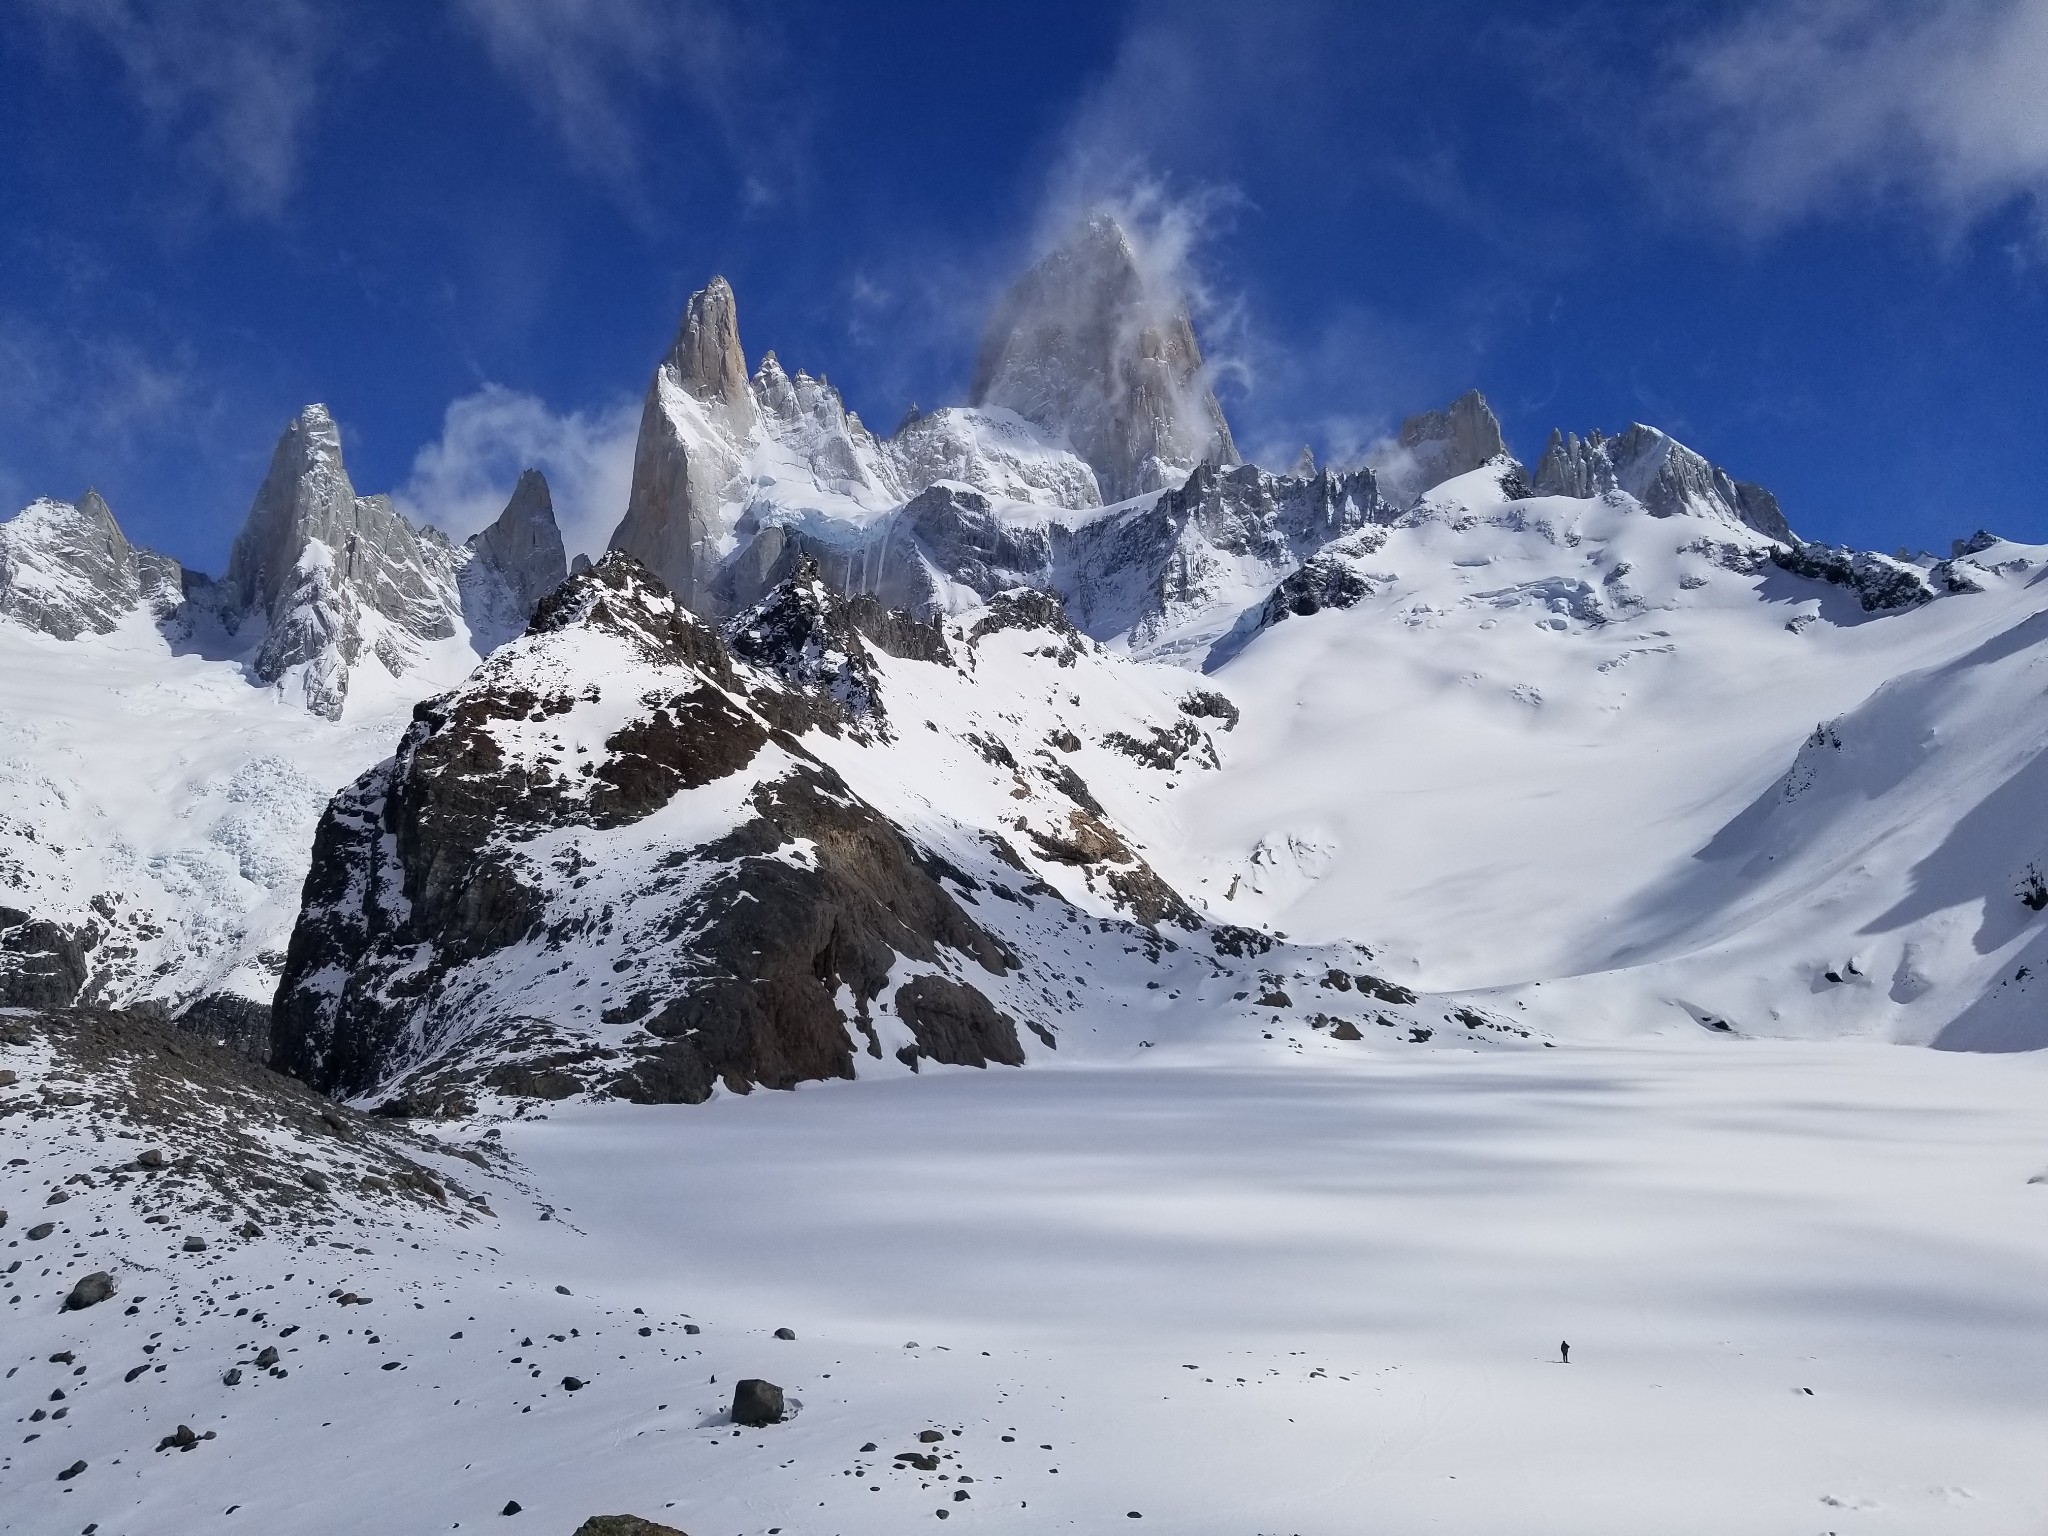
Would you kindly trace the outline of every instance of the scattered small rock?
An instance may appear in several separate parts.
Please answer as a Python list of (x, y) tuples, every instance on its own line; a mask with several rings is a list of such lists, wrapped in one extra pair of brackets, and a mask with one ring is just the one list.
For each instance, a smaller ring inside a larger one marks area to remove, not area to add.
[(326, 1175), (316, 1170), (305, 1170), (301, 1176), (303, 1183), (314, 1192), (324, 1194), (329, 1192), (331, 1185)]
[(202, 1252), (206, 1250), (208, 1246), (205, 1239), (196, 1235), (189, 1235), (184, 1238), (182, 1245), (182, 1251), (190, 1253)]
[(135, 1160), (137, 1166), (147, 1169), (160, 1169), (166, 1166), (167, 1158), (165, 1152), (159, 1148), (149, 1148), (139, 1153)]
[(502, 1516), (513, 1516), (521, 1512), (522, 1507), (515, 1499), (507, 1503), (500, 1512)]
[(266, 1346), (257, 1356), (254, 1363), (257, 1368), (266, 1369), (277, 1364), (280, 1357), (279, 1350), (274, 1346)]
[(68, 1193), (61, 1189), (52, 1192), (46, 1200), (46, 1206), (53, 1206), (67, 1203), (71, 1197)]
[(572, 1294), (568, 1287), (559, 1284), (554, 1287), (556, 1293), (562, 1295), (568, 1295)]
[(158, 1443), (156, 1450), (160, 1452), (170, 1449), (189, 1451), (197, 1444), (199, 1438), (188, 1425), (179, 1424), (173, 1434), (166, 1436)]
[(942, 1442), (945, 1438), (944, 1432), (937, 1430), (930, 1429), (919, 1432), (917, 1438), (922, 1443), (935, 1443)]
[(794, 1341), (796, 1336), (793, 1330), (785, 1327), (774, 1330), (774, 1337), (779, 1340)]
[(695, 1335), (700, 1334), (701, 1330), (699, 1326), (693, 1323), (689, 1323), (684, 1325), (684, 1330), (687, 1335)]
[(25, 1235), (30, 1241), (40, 1241), (46, 1238), (55, 1230), (54, 1223), (50, 1222), (43, 1222), (26, 1230)]
[(781, 1422), (785, 1415), (784, 1395), (780, 1387), (764, 1380), (748, 1378), (737, 1382), (731, 1413), (732, 1422), (753, 1427), (759, 1427)]
[(563, 1377), (561, 1385), (564, 1390), (572, 1393), (581, 1390), (586, 1384), (583, 1380), (572, 1375)]
[(67, 1481), (77, 1476), (87, 1469), (87, 1462), (81, 1458), (57, 1474), (57, 1481)]
[(238, 1366), (225, 1372), (222, 1378), (222, 1385), (231, 1387), (239, 1385), (242, 1380), (242, 1371)]
[(632, 1515), (592, 1516), (575, 1532), (573, 1536), (686, 1536), (681, 1530)]

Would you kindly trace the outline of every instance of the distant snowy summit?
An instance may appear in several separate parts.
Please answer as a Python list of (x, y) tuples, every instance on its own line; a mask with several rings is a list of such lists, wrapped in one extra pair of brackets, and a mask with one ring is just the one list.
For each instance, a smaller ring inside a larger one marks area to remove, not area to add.
[[(1553, 435), (1529, 468), (1478, 391), (1412, 417), (1363, 463), (1270, 469), (1242, 462), (1181, 294), (1160, 291), (1115, 220), (1097, 215), (1036, 262), (993, 307), (968, 404), (909, 413), (888, 437), (871, 431), (828, 380), (744, 349), (737, 295), (718, 277), (692, 296), (646, 387), (628, 497), (604, 560), (570, 569), (544, 478), (524, 473), (494, 524), (460, 544), (353, 486), (333, 416), (314, 404), (287, 425), (218, 581), (129, 543), (102, 497), (38, 501), (0, 526), (0, 1003), (141, 1005), (279, 1057), (327, 1090), (427, 1105), (584, 1091), (662, 1098), (938, 1061), (1019, 1061), (1062, 1037), (1078, 978), (1193, 950), (1231, 1009), (1361, 987), (1349, 957), (1282, 941), (1281, 928), (1399, 949), (1445, 988), (1547, 979), (1529, 1017), (1580, 975), (1593, 1002), (1683, 982), (1687, 1006), (1785, 1031), (1856, 1002), (1850, 981), (1786, 1005), (1786, 976), (1877, 972), (1860, 939), (1823, 923), (1793, 951), (1783, 913), (1745, 929), (1741, 896), (1700, 881), (1691, 855), (1779, 774), (1802, 789), (1745, 816), (1792, 852), (1781, 875), (1875, 895), (1833, 868), (1821, 817), (1864, 815), (1850, 756), (1800, 742), (1904, 738), (1920, 718), (1856, 707), (1920, 668), (1998, 665), (1970, 636), (2029, 616), (2035, 555), (1980, 536), (1937, 560), (1804, 542), (1773, 496), (1650, 426)], [(1536, 901), (1510, 878), (1531, 828), (1500, 822), (1568, 739), (1573, 766), (1541, 801), (1556, 826), (1585, 810), (1562, 863), (1618, 835), (1660, 851), (1609, 858), (1585, 890), (1701, 890), (1755, 953), (1744, 992), (1657, 911), (1577, 913), (1546, 860)], [(1970, 1040), (2024, 1037), (2023, 981), (1927, 920), (1891, 1000), (1901, 1034), (1927, 1039), (1999, 987), (2011, 1002), (1971, 1015)], [(1495, 1029), (1473, 998), (1375, 982), (1388, 1027)], [(1917, 770), (1873, 801), (1871, 837), (1901, 848), (1949, 813)], [(2029, 913), (2048, 845), (2000, 820), (1990, 905)], [(2029, 759), (2031, 726), (1988, 705), (1970, 720), (1992, 779)], [(1451, 802), (1419, 743), (1460, 743)], [(1404, 859), (1383, 854), (1426, 800), (1434, 818)], [(1922, 714), (1940, 719), (1959, 690), (1932, 686)], [(1646, 784), (1635, 801), (1586, 786)], [(1683, 759), (1682, 786), (1650, 770)]]
[(415, 669), (424, 646), (463, 637), (481, 655), (523, 629), (534, 605), (568, 573), (544, 477), (527, 470), (498, 521), (459, 546), (431, 527), (417, 529), (395, 510), (387, 496), (358, 496), (344, 466), (338, 428), (325, 406), (314, 403), (287, 426), (233, 548), (227, 573), (217, 582), (127, 541), (103, 498), (90, 490), (76, 505), (41, 500), (0, 526), (0, 614), (61, 640), (113, 633), (131, 614), (144, 613), (177, 645), (242, 658), (251, 677), (322, 717), (339, 719), (356, 669), (371, 658), (394, 680)]
[[(1038, 261), (999, 299), (985, 331), (969, 405), (910, 414), (890, 437), (876, 436), (825, 378), (787, 370), (771, 350), (749, 371), (733, 288), (717, 277), (694, 295), (646, 390), (628, 500), (609, 547), (637, 558), (698, 614), (719, 621), (750, 606), (808, 557), (834, 586), (922, 616), (966, 610), (1018, 584), (1058, 594), (1083, 632), (1137, 654), (1220, 662), (1270, 610), (1341, 597), (1353, 582), (1322, 557), (1366, 553), (1357, 534), (1415, 514), (1436, 487), (1486, 468), (1510, 498), (1622, 496), (1652, 517), (1684, 516), (1760, 534), (1785, 570), (1854, 587), (1876, 608), (1923, 601), (1945, 589), (1904, 561), (1801, 542), (1769, 491), (1735, 477), (1656, 429), (1636, 423), (1616, 437), (1555, 432), (1532, 473), (1511, 456), (1497, 420), (1478, 391), (1405, 422), (1396, 442), (1350, 470), (1317, 470), (1309, 453), (1286, 475), (1243, 464), (1209, 378), (1184, 295), (1157, 290), (1116, 219), (1098, 212)], [(145, 609), (185, 643), (245, 661), (251, 679), (333, 720), (364, 664), (395, 681), (417, 667), (424, 648), (458, 640), (480, 655), (509, 640), (568, 569), (543, 478), (528, 470), (497, 523), (459, 546), (350, 484), (334, 419), (316, 404), (288, 426), (218, 584), (126, 542), (103, 499), (38, 502), (0, 527), (0, 614), (62, 639), (110, 631), (125, 615)]]

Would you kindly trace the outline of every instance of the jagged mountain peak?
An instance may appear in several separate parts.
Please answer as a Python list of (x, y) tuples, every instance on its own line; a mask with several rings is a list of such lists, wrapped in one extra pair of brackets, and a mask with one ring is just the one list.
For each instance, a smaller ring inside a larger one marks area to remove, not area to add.
[(1554, 430), (1531, 480), (1536, 493), (1584, 498), (1619, 490), (1631, 495), (1655, 516), (1687, 515), (1736, 522), (1780, 543), (1795, 546), (1801, 542), (1792, 531), (1775, 496), (1762, 486), (1738, 480), (1662, 430), (1639, 422), (1614, 438), (1604, 437), (1597, 429), (1583, 438)]
[(1113, 215), (1098, 210), (1077, 224), (1065, 239), (1027, 270), (1000, 299), (984, 332), (970, 404), (1005, 407), (1066, 442), (1094, 469), (1106, 501), (1178, 485), (1198, 462), (1236, 463), (1236, 443), (1209, 383), (1184, 294), (1163, 289), (1145, 270), (1133, 243)]
[(687, 300), (684, 316), (662, 368), (671, 372), (677, 385), (699, 400), (722, 404), (742, 431), (752, 420), (752, 403), (744, 351), (740, 340), (736, 295), (727, 279), (718, 274)]
[(161, 618), (182, 601), (182, 570), (174, 560), (131, 545), (98, 490), (88, 489), (75, 504), (47, 498), (37, 499), (0, 526), (0, 614), (62, 640), (112, 632), (125, 615), (144, 602)]
[(477, 650), (487, 652), (524, 629), (540, 601), (563, 582), (570, 570), (545, 475), (530, 467), (523, 471), (503, 512), (492, 524), (464, 541), (471, 558), (459, 571), (464, 613)]

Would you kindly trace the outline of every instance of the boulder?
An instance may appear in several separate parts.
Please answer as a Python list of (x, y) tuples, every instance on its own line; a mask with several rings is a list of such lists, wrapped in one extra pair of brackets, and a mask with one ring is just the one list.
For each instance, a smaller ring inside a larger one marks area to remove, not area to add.
[(95, 1272), (78, 1280), (62, 1305), (65, 1311), (82, 1310), (98, 1304), (110, 1298), (117, 1291), (114, 1277), (106, 1272)]
[(750, 1378), (739, 1381), (736, 1385), (731, 1413), (732, 1423), (758, 1427), (781, 1422), (785, 1416), (784, 1394), (780, 1387), (764, 1380)]

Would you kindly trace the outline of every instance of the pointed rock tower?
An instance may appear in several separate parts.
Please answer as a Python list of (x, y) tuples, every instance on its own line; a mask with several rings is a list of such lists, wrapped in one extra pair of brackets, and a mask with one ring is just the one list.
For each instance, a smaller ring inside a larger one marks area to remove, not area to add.
[(232, 552), (223, 587), (227, 611), (238, 623), (260, 614), (267, 625), (251, 666), (260, 681), (283, 686), (313, 713), (338, 720), (346, 697), (350, 671), (367, 646), (394, 675), (408, 670), (413, 642), (448, 638), (454, 634), (453, 551), (437, 536), (433, 550), (382, 496), (357, 497), (344, 467), (338, 430), (325, 405), (308, 405), (286, 429)]
[(722, 275), (691, 297), (675, 340), (653, 376), (643, 406), (627, 513), (610, 540), (610, 549), (631, 554), (656, 573), (687, 605), (696, 606), (710, 577), (710, 516), (720, 490), (740, 468), (739, 444), (755, 426), (755, 409), (739, 335), (735, 295)]
[(567, 557), (552, 504), (548, 482), (538, 469), (524, 469), (505, 509), (489, 527), (465, 541), (478, 560), (495, 572), (506, 587), (524, 623), (541, 599), (561, 584), (568, 575)]
[(1008, 408), (1066, 443), (1095, 470), (1105, 502), (1180, 485), (1200, 462), (1233, 465), (1239, 460), (1227, 421), (1208, 383), (1183, 294), (1159, 292), (1142, 269), (1128, 235), (1108, 213), (1096, 213), (1022, 276), (999, 303), (985, 333), (971, 397), (973, 406)]

